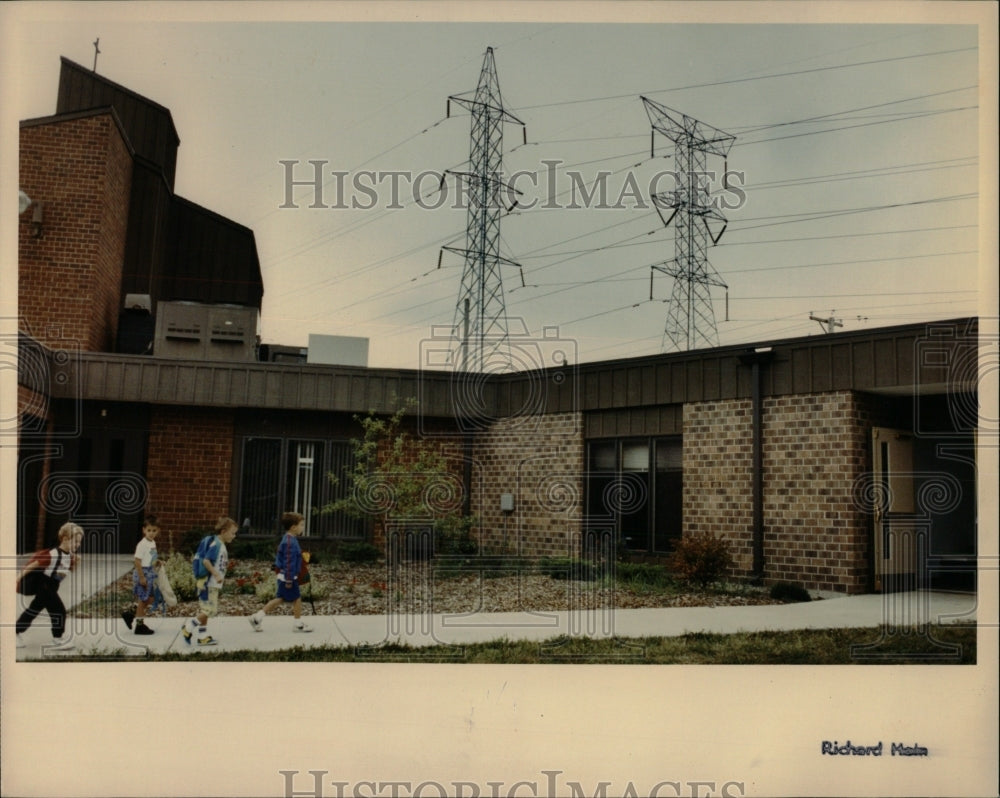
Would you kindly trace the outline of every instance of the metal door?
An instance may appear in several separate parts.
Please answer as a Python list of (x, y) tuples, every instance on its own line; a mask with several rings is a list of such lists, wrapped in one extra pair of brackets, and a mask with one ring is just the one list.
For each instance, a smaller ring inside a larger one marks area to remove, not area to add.
[(911, 589), (915, 586), (918, 556), (918, 542), (922, 532), (919, 524), (915, 523), (913, 455), (913, 434), (906, 431), (884, 428), (874, 428), (872, 433), (874, 482), (874, 586), (877, 591), (893, 591)]

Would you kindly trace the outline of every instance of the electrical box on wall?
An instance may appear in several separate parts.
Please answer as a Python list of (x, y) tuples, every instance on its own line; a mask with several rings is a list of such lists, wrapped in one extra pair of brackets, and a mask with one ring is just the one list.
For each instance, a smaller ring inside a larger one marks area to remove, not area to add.
[(514, 509), (514, 496), (510, 493), (502, 493), (500, 499), (500, 509), (504, 512), (512, 512)]

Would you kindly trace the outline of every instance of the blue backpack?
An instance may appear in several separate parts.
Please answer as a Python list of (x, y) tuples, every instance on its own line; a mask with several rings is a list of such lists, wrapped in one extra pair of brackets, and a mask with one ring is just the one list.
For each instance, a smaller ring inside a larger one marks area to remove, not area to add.
[(208, 576), (209, 572), (204, 565), (204, 561), (206, 558), (214, 561), (215, 535), (208, 535), (201, 540), (192, 561), (192, 568), (195, 579), (200, 579)]

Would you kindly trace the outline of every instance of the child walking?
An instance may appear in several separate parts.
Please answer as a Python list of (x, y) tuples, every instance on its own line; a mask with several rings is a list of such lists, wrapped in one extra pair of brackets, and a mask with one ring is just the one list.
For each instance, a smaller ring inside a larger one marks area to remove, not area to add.
[(219, 595), (224, 581), (228, 563), (228, 553), (227, 546), (236, 536), (238, 529), (236, 522), (232, 518), (224, 517), (219, 519), (214, 528), (215, 536), (211, 538), (203, 554), (201, 562), (208, 575), (195, 580), (198, 591), (199, 613), (182, 626), (182, 636), (189, 646), (193, 639), (200, 646), (216, 645), (217, 641), (207, 633), (208, 618), (218, 615)]
[(27, 564), (18, 579), (17, 588), (19, 593), (33, 596), (31, 603), (16, 621), (16, 639), (18, 648), (25, 646), (22, 635), (44, 608), (50, 617), (53, 638), (52, 651), (69, 651), (75, 648), (72, 642), (63, 640), (66, 616), (65, 606), (58, 594), (59, 585), (78, 562), (76, 553), (83, 540), (83, 529), (75, 523), (68, 522), (59, 529), (57, 547), (37, 553)]
[(262, 625), (265, 615), (278, 606), (284, 603), (292, 603), (292, 609), (295, 622), (293, 628), (295, 632), (312, 632), (313, 628), (301, 621), (302, 604), (299, 581), (299, 574), (303, 567), (303, 554), (297, 538), (305, 531), (305, 518), (297, 512), (287, 512), (282, 515), (282, 524), (286, 532), (279, 544), (274, 562), (277, 584), (277, 596), (265, 604), (263, 608), (248, 618), (250, 625), (258, 632), (262, 631)]
[(133, 629), (133, 618), (135, 622), (134, 633), (138, 635), (149, 635), (155, 632), (145, 624), (144, 618), (154, 597), (156, 574), (157, 551), (155, 540), (159, 532), (156, 516), (147, 515), (142, 526), (142, 537), (136, 547), (134, 557), (133, 584), (133, 594), (136, 600), (134, 612), (130, 607), (122, 611), (122, 617), (129, 629)]

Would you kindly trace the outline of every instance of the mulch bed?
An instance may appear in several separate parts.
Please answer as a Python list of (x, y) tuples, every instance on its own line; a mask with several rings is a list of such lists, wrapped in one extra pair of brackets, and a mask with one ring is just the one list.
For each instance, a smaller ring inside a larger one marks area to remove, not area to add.
[[(595, 582), (559, 579), (533, 572), (488, 578), (477, 574), (445, 577), (435, 573), (433, 566), (425, 563), (404, 563), (394, 572), (384, 564), (364, 565), (333, 562), (310, 566), (313, 579), (326, 588), (326, 596), (314, 601), (316, 615), (351, 615), (430, 612), (439, 613), (552, 611), (580, 609), (760, 605), (777, 603), (764, 591), (743, 590), (737, 594), (694, 590), (682, 593), (624, 586), (608, 589)], [(238, 567), (229, 573), (220, 600), (220, 615), (250, 615), (262, 606), (262, 600), (253, 593), (238, 592), (237, 585), (254, 573), (267, 572), (267, 564), (240, 562)], [(81, 616), (114, 615), (131, 601), (132, 578), (129, 572), (73, 613)], [(165, 613), (169, 617), (188, 617), (197, 610), (197, 601), (182, 601)], [(276, 610), (275, 614), (290, 614), (290, 604)], [(312, 609), (306, 599), (303, 613), (311, 615)], [(309, 590), (306, 586), (302, 594), (308, 600)]]

